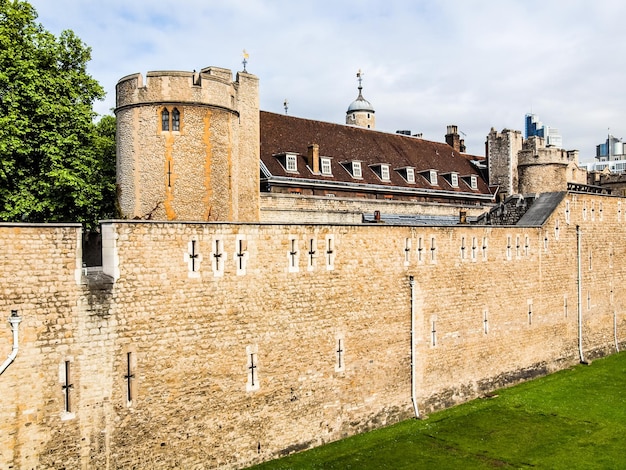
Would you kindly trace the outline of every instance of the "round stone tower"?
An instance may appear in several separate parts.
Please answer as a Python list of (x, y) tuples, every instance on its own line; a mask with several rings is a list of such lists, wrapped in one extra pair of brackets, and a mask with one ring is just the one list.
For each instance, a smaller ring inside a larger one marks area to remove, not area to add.
[(346, 116), (346, 124), (375, 129), (375, 112), (373, 107), (362, 95), (362, 73), (360, 70), (357, 74), (359, 84), (358, 89), (359, 90), (358, 97), (349, 105)]
[(545, 139), (534, 136), (528, 138), (518, 156), (519, 194), (529, 194), (547, 192), (567, 191), (568, 168), (578, 164), (578, 150), (568, 151), (558, 148), (545, 146)]
[(259, 221), (259, 195), (260, 155), (258, 79), (253, 75), (240, 71), (233, 83), (231, 70), (209, 66), (198, 73), (169, 71), (147, 73), (145, 83), (139, 73), (122, 78), (116, 86), (117, 148), (117, 177), (119, 206), (124, 217), (159, 220), (225, 221)]

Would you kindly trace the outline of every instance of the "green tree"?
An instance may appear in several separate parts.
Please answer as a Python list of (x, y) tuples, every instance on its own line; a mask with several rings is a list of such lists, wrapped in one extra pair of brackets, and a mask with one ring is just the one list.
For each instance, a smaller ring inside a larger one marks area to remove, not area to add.
[(111, 170), (114, 165), (114, 154), (111, 150), (111, 124), (112, 116), (104, 117), (97, 125), (94, 121), (93, 103), (104, 98), (103, 88), (85, 71), (92, 51), (71, 31), (65, 31), (57, 38), (36, 22), (37, 12), (28, 2), (21, 0), (0, 0), (0, 220), (39, 222), (54, 221), (83, 222), (91, 229), (99, 218), (110, 216), (115, 194)]

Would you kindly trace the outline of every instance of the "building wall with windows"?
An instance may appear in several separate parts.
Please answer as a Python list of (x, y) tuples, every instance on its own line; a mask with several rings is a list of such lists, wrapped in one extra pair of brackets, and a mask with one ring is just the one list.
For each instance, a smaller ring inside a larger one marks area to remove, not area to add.
[[(621, 287), (626, 280), (623, 243), (626, 238), (626, 202), (620, 197), (569, 193), (540, 227), (459, 225), (422, 227), (381, 224), (308, 224), (117, 221), (103, 223), (103, 273), (82, 269), (79, 225), (0, 224), (0, 246), (4, 255), (0, 270), (0, 312), (19, 311), (19, 350), (16, 359), (0, 376), (0, 468), (238, 468), (411, 417), (411, 313), (415, 315), (417, 403), (421, 416), (522, 380), (552, 372), (578, 362), (578, 306), (582, 314), (582, 348), (587, 360), (626, 346), (626, 295)], [(0, 347), (9, 353), (12, 332), (5, 321), (0, 327)], [(579, 262), (581, 275), (581, 298), (577, 293)]]

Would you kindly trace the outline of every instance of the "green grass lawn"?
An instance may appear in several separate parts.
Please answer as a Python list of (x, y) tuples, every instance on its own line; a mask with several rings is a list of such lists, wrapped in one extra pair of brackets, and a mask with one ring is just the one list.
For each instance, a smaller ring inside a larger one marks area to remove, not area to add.
[(426, 420), (408, 420), (392, 426), (346, 439), (254, 467), (258, 469), (464, 469), (523, 468), (562, 469), (626, 469), (626, 352), (594, 361), (591, 365), (581, 365), (510, 388), (497, 391), (494, 398), (476, 400), (453, 408), (432, 414)]

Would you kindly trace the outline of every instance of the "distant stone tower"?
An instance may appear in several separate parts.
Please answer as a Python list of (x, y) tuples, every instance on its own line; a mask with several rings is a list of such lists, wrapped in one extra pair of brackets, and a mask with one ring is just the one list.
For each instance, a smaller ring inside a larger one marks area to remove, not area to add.
[(231, 70), (209, 66), (198, 73), (169, 71), (147, 73), (145, 85), (140, 73), (124, 77), (117, 84), (116, 112), (117, 120), (117, 176), (119, 204), (123, 217), (162, 220), (221, 221), (259, 221), (260, 151), (258, 78), (253, 75), (240, 71), (233, 83)]
[(346, 124), (375, 129), (375, 112), (373, 107), (370, 102), (364, 99), (362, 95), (362, 77), (363, 73), (359, 70), (357, 76), (359, 84), (358, 89), (359, 90), (358, 97), (349, 105), (346, 116)]
[(523, 148), (523, 140), (522, 133), (516, 130), (504, 129), (501, 133), (492, 128), (487, 137), (486, 148), (486, 154), (488, 161), (489, 184), (492, 186), (499, 186), (499, 190), (500, 194), (505, 196), (519, 193), (518, 176), (518, 152)]
[(534, 136), (528, 138), (518, 156), (519, 191), (522, 195), (544, 192), (566, 191), (571, 168), (578, 165), (578, 150), (568, 151), (554, 147), (545, 147), (545, 139)]

